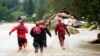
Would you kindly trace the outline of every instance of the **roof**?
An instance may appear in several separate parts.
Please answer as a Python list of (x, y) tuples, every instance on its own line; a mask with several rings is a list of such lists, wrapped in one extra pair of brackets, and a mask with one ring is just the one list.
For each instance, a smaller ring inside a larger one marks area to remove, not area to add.
[(74, 19), (77, 19), (76, 15), (73, 13), (67, 8), (63, 8), (61, 9), (57, 11), (56, 11), (50, 15), (46, 21), (47, 23), (51, 23), (49, 22), (56, 16), (64, 17), (64, 18), (68, 17), (68, 14), (72, 15), (76, 18)]

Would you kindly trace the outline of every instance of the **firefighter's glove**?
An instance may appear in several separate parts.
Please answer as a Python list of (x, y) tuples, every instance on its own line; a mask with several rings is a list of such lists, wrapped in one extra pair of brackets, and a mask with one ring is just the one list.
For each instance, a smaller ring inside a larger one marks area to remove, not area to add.
[(69, 37), (70, 37), (70, 33), (67, 31)]
[(11, 34), (11, 32), (9, 32), (9, 37)]
[(57, 32), (55, 32), (55, 35), (57, 35)]

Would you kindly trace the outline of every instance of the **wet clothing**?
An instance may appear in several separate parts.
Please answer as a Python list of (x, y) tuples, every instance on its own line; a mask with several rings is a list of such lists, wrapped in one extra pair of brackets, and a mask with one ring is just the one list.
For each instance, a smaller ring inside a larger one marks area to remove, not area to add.
[(18, 38), (18, 43), (19, 47), (22, 47), (22, 44), (24, 47), (24, 43), (27, 43), (27, 39), (25, 38)]
[(16, 29), (17, 31), (18, 43), (19, 47), (23, 47), (21, 46), (25, 43), (27, 43), (26, 34), (27, 32), (28, 34), (28, 28), (27, 30), (26, 26), (22, 25), (18, 25), (14, 27), (13, 28), (10, 32), (11, 33), (15, 31)]
[(44, 43), (44, 47), (47, 47), (47, 39), (46, 32), (50, 37), (51, 35), (51, 34), (46, 25), (40, 25), (40, 26), (43, 30), (44, 31), (43, 36), (44, 40), (43, 38)]
[(25, 38), (27, 36), (24, 34), (28, 33), (28, 29), (23, 25), (18, 25), (14, 27), (10, 32), (12, 32), (16, 30), (17, 30), (17, 37), (20, 38)]
[(58, 33), (59, 42), (60, 40), (60, 45), (63, 46), (64, 44), (65, 34), (67, 31), (68, 35), (70, 35), (66, 26), (64, 23), (58, 23), (57, 25), (56, 23), (55, 32), (56, 36)]
[(38, 35), (35, 31), (34, 33), (34, 28), (36, 27), (33, 27), (30, 32), (30, 35), (34, 38), (33, 43), (33, 45), (35, 49), (35, 53), (38, 52), (39, 47), (42, 53), (43, 49), (43, 43), (44, 45), (43, 38), (43, 33), (44, 33), (43, 29), (39, 27), (41, 31)]

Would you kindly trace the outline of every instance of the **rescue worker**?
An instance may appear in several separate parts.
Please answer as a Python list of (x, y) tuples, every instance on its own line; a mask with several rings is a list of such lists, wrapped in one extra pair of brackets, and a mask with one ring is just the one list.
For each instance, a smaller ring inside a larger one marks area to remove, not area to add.
[(30, 34), (34, 39), (33, 41), (33, 45), (35, 49), (35, 53), (38, 53), (38, 49), (40, 49), (41, 54), (43, 51), (43, 33), (44, 33), (43, 29), (39, 27), (39, 21), (37, 21), (36, 24), (36, 26), (35, 26), (31, 29)]
[(66, 49), (64, 46), (65, 34), (65, 32), (67, 32), (69, 37), (70, 35), (70, 34), (65, 24), (63, 23), (62, 22), (62, 18), (60, 17), (57, 19), (58, 23), (56, 25), (55, 30), (55, 34), (58, 35), (59, 40), (61, 48), (64, 50)]
[(12, 28), (12, 29), (9, 33), (9, 37), (11, 34), (11, 33), (15, 31), (16, 30), (17, 30), (17, 34), (18, 42), (19, 49), (18, 52), (22, 50), (22, 46), (26, 47), (27, 45), (26, 33), (28, 33), (28, 29), (27, 28), (24, 24), (24, 19), (23, 19), (19, 20), (19, 22), (20, 24)]
[(44, 47), (47, 47), (47, 38), (46, 34), (48, 34), (51, 38), (51, 33), (45, 24), (43, 20), (40, 20), (40, 27), (45, 30), (44, 31), (43, 37), (44, 39)]

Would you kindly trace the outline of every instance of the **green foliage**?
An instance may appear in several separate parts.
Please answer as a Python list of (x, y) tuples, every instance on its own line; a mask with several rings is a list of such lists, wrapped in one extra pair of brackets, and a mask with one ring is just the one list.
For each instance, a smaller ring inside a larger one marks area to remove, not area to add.
[(47, 13), (45, 15), (44, 13), (43, 20), (45, 20), (52, 14)]
[(0, 25), (2, 25), (2, 22), (0, 22)]
[(80, 31), (75, 28), (71, 28), (69, 29), (71, 34), (78, 34), (79, 32)]
[(24, 0), (23, 6), (24, 10), (24, 11), (28, 16), (32, 16), (34, 12), (35, 7), (34, 9), (34, 7), (33, 0)]
[(14, 19), (19, 16), (23, 15), (25, 14), (21, 11), (15, 11), (12, 13), (10, 14), (12, 15)]
[(38, 8), (37, 10), (39, 11), (36, 11), (37, 17), (35, 18), (40, 19), (42, 19), (44, 14), (44, 9)]
[[(17, 8), (19, 4), (18, 1), (19, 0), (0, 0), (0, 5), (5, 7), (5, 6), (9, 9), (16, 8)], [(15, 10), (16, 10), (17, 9), (15, 9)]]
[(50, 24), (49, 26), (48, 24), (48, 29), (52, 29), (51, 30), (55, 28), (55, 25), (54, 24)]
[(48, 0), (50, 1), (46, 1), (45, 8), (47, 12), (52, 13), (50, 12), (54, 13), (54, 12), (59, 10), (60, 9), (67, 7), (68, 6), (67, 2), (68, 4), (67, 0), (58, 0), (60, 1), (56, 0)]
[(33, 21), (32, 18), (33, 17), (28, 17), (24, 20), (27, 21)]
[(39, 20), (41, 20), (43, 17), (45, 13), (45, 9), (44, 6), (45, 2), (44, 1), (46, 0), (37, 0), (35, 1), (35, 5), (36, 9), (35, 7), (35, 12), (37, 15), (36, 19)]
[(87, 24), (84, 24), (80, 27), (82, 28), (86, 28), (90, 27), (91, 24), (89, 23), (85, 23)]
[[(81, 16), (82, 18), (84, 16), (85, 17), (84, 20), (88, 21), (90, 23), (93, 21), (98, 21), (96, 22), (100, 24), (100, 9), (99, 11), (100, 7), (100, 0), (58, 0), (60, 1), (56, 0), (46, 0), (46, 2), (45, 7), (42, 8), (45, 8), (45, 14), (48, 13), (49, 13), (53, 14), (54, 12), (62, 8), (66, 8), (65, 7), (69, 9), (71, 10), (69, 11), (71, 11), (76, 15), (78, 15), (76, 16), (80, 19), (78, 20), (82, 20)], [(52, 13), (51, 12), (52, 9)], [(47, 12), (47, 11), (48, 11), (49, 12)]]
[[(58, 11), (63, 8), (67, 8), (71, 10), (69, 11), (72, 11), (76, 16), (77, 14), (77, 17), (81, 20), (83, 20), (81, 17), (85, 16), (83, 17), (85, 17), (84, 20), (86, 21), (88, 21), (90, 23), (93, 21), (97, 21), (98, 25), (100, 25), (100, 9), (99, 11), (100, 7), (100, 0), (23, 0), (23, 2), (19, 2), (19, 0), (0, 0), (0, 20), (3, 20), (10, 21), (14, 20), (15, 17), (19, 15), (28, 15), (29, 17), (33, 15), (34, 13), (37, 14), (36, 19), (35, 17), (35, 21), (38, 20), (42, 19), (46, 20), (49, 16), (50, 14), (54, 14), (57, 10)], [(30, 22), (30, 19), (29, 20)]]
[(3, 20), (7, 21), (11, 21), (12, 20), (11, 11), (9, 10), (5, 7), (0, 7), (0, 21)]
[(76, 13), (81, 20), (82, 15), (83, 16), (85, 17), (85, 21), (86, 20), (90, 23), (93, 21), (97, 21), (98, 24), (100, 21), (100, 9), (99, 11), (100, 7), (100, 0), (74, 0), (72, 4), (73, 6), (73, 11), (76, 11)]
[(11, 21), (14, 20), (12, 13), (17, 10), (18, 6), (18, 0), (0, 0), (0, 21), (3, 20), (7, 21)]
[(31, 17), (26, 17), (25, 21), (30, 22), (34, 22), (35, 20), (35, 18)]

